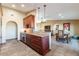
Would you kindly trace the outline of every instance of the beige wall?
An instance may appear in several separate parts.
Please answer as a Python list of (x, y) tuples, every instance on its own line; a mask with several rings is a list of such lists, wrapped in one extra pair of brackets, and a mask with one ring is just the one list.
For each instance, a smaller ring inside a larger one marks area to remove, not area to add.
[(0, 8), (0, 38), (1, 36), (1, 6)]
[(2, 32), (1, 26), (1, 22), (2, 17), (1, 13), (2, 15), (1, 6), (0, 4), (0, 43), (1, 41), (1, 30)]
[(0, 34), (1, 32), (1, 5), (0, 7)]
[(0, 18), (1, 16), (1, 6), (0, 8)]
[(44, 26), (47, 25), (51, 25), (51, 30), (55, 30), (55, 27), (57, 23), (59, 26), (59, 30), (63, 30), (63, 23), (70, 23), (70, 29), (71, 35), (79, 35), (79, 20), (48, 20), (47, 23), (44, 23), (38, 24), (38, 26), (40, 30), (44, 30)]
[(0, 7), (0, 18), (1, 16), (1, 5)]

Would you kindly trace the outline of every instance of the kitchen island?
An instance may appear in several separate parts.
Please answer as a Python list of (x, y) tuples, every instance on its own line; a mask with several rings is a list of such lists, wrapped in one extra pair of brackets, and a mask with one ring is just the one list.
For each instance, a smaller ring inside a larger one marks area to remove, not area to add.
[(39, 54), (44, 55), (48, 52), (50, 51), (51, 47), (51, 41), (50, 37), (51, 33), (45, 32), (36, 32), (32, 33), (21, 33), (21, 37), (20, 40), (24, 43), (26, 44), (39, 53)]

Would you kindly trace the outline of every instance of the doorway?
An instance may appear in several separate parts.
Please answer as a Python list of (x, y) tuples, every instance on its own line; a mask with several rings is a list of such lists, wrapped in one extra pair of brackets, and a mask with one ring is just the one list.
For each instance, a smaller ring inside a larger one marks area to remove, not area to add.
[(17, 32), (18, 27), (17, 29), (17, 23), (12, 21), (9, 21), (6, 26), (6, 38), (7, 40), (16, 39), (17, 38), (17, 34), (18, 30)]

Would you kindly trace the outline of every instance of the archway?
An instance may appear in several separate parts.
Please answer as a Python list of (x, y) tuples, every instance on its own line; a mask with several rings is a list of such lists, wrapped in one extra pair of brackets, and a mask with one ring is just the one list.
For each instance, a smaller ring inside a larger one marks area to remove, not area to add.
[(18, 32), (17, 23), (13, 21), (9, 21), (6, 25), (6, 40), (12, 39), (16, 39), (17, 37)]

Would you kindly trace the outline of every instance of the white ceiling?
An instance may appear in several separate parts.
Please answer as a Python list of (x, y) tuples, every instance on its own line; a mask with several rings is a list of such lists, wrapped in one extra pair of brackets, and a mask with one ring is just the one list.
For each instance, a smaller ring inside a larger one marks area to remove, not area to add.
[[(79, 19), (79, 3), (47, 3), (46, 6), (47, 4), (46, 11), (46, 18), (49, 19), (63, 19), (61, 18), (65, 19), (63, 18), (68, 19)], [(37, 8), (40, 7), (40, 12), (39, 16), (40, 14), (40, 19), (43, 18), (43, 8), (44, 10), (43, 5), (45, 4), (41, 3), (24, 3), (25, 7), (23, 7), (19, 6), (23, 3), (13, 3), (17, 6), (14, 8), (10, 5), (13, 5), (9, 3), (4, 4), (6, 3), (2, 3), (3, 7), (4, 6), (18, 10), (22, 12), (27, 12)], [(61, 14), (61, 16), (58, 15)]]
[[(41, 5), (42, 4), (32, 3), (2, 3), (2, 7), (3, 6), (11, 8), (18, 10), (22, 12), (26, 12), (25, 13), (32, 10), (36, 9), (37, 7)], [(22, 4), (24, 4), (24, 7), (21, 7)], [(15, 5), (15, 7), (12, 7), (12, 5)]]

